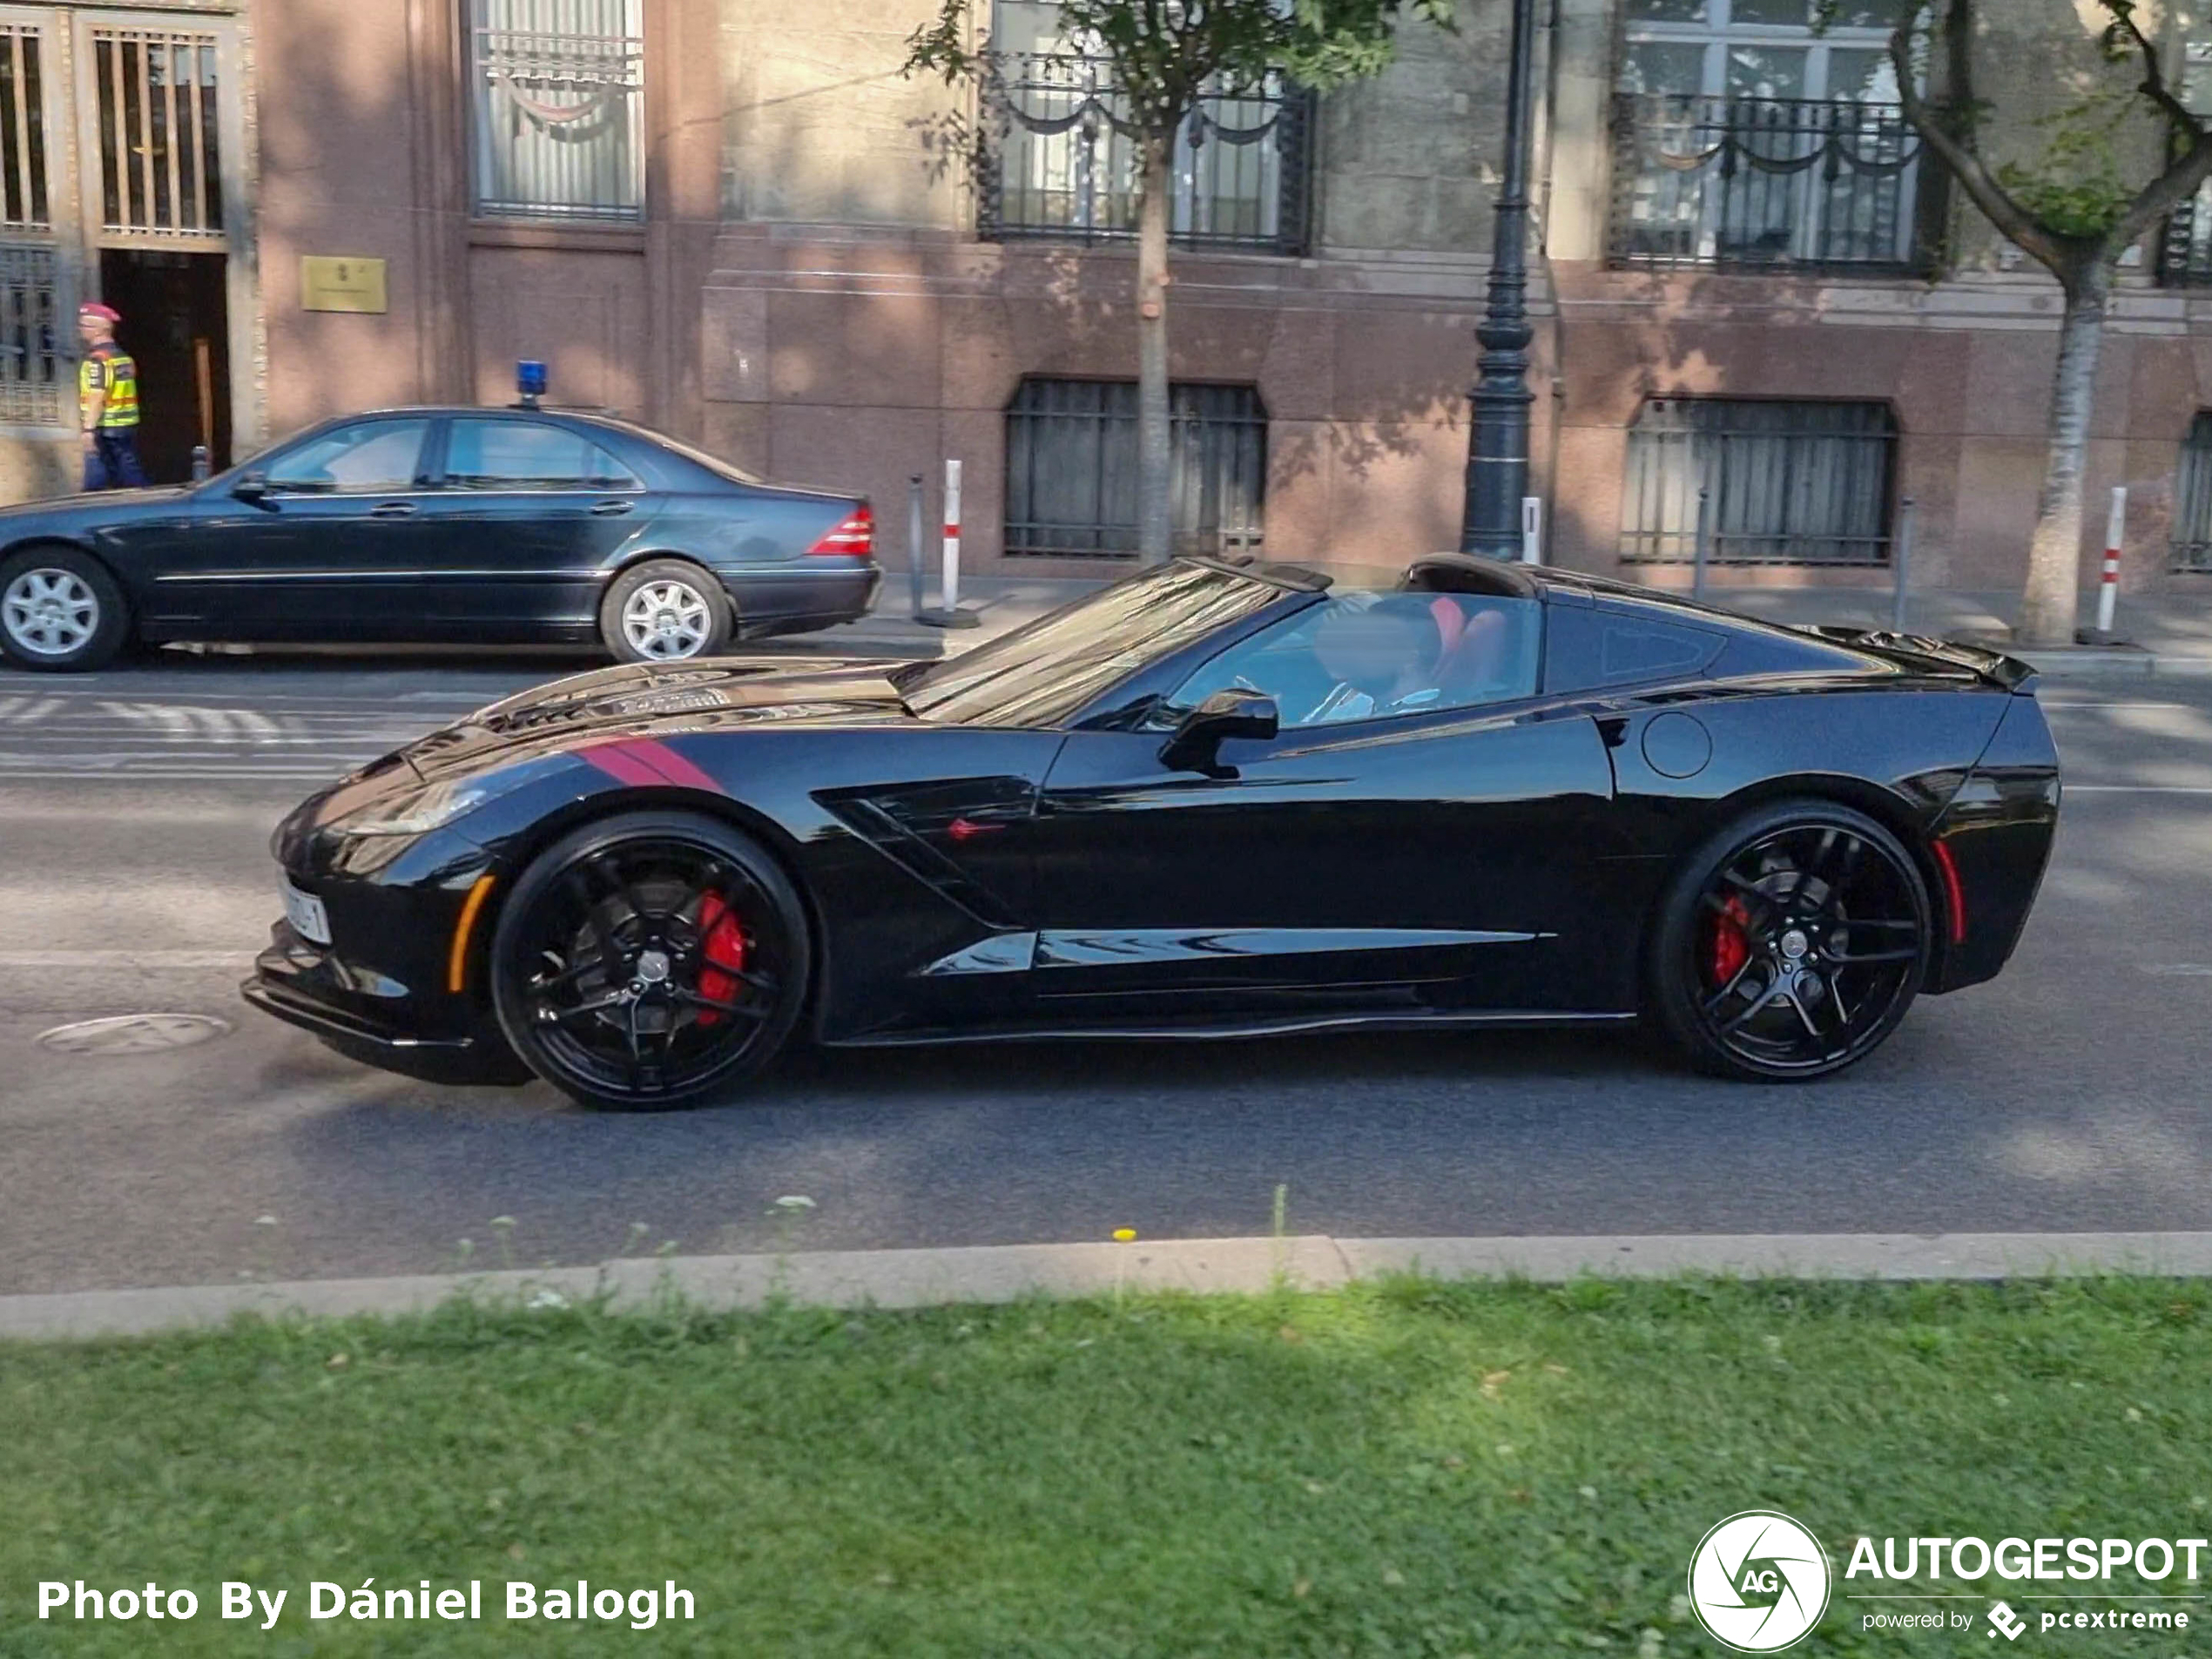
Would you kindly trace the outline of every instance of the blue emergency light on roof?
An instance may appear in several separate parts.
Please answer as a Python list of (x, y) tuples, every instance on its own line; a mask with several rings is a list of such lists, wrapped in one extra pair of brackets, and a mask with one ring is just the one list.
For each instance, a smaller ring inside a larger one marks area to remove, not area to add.
[(516, 380), (517, 388), (525, 407), (535, 407), (537, 400), (546, 393), (548, 386), (547, 367), (542, 361), (521, 360), (516, 365)]

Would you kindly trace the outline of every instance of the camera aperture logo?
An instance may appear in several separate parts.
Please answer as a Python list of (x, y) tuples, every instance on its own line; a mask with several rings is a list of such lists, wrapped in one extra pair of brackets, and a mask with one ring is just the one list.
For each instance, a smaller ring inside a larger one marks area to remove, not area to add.
[(1700, 1624), (1715, 1640), (1738, 1652), (1768, 1654), (1791, 1647), (1818, 1624), (1830, 1600), (1831, 1570), (1827, 1555), (1809, 1528), (1777, 1512), (1754, 1510), (1730, 1516), (1707, 1532), (1692, 1557), (1688, 1582), (1689, 1600)]

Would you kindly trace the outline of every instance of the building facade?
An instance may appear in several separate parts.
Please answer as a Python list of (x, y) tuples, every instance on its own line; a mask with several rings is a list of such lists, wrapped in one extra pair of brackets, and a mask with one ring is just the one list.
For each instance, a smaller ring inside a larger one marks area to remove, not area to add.
[[(937, 10), (928, 0), (179, 0), (168, 4), (0, 4), (0, 487), (18, 496), (64, 489), (75, 469), (72, 304), (91, 294), (118, 305), (146, 381), (146, 453), (156, 475), (183, 476), (196, 443), (217, 463), (339, 410), (420, 401), (508, 401), (516, 359), (545, 361), (556, 402), (643, 419), (771, 477), (867, 490), (899, 562), (907, 479), (963, 461), (966, 554), (986, 573), (1100, 576), (1128, 568), (1135, 539), (1132, 152), (1107, 67), (1062, 33), (1052, 0), (986, 3), (999, 73), (981, 95), (900, 73), (909, 34)], [(1895, 0), (1848, 0), (1818, 29), (1812, 0), (1548, 0), (1539, 8), (1534, 486), (1548, 501), (1548, 556), (1582, 568), (1678, 583), (1701, 545), (1724, 582), (1885, 586), (1909, 515), (1914, 583), (2003, 591), (2020, 580), (2041, 469), (2059, 296), (1948, 191), (1902, 118), (1884, 43)], [(1386, 74), (1319, 97), (1277, 78), (1209, 96), (1178, 137), (1171, 309), (1177, 544), (1307, 561), (1383, 563), (1457, 542), (1507, 62), (1507, 0), (1464, 0), (1456, 32), (1409, 23)], [(2212, 568), (2212, 207), (2189, 206), (2125, 274), (2101, 366), (2088, 485), (2131, 484), (2129, 584), (2190, 584)], [(2094, 48), (2087, 10), (2067, 0), (1990, 4), (1982, 94), (2020, 137)], [(2212, 96), (2212, 26), (2173, 6), (2161, 16), (2192, 98)]]

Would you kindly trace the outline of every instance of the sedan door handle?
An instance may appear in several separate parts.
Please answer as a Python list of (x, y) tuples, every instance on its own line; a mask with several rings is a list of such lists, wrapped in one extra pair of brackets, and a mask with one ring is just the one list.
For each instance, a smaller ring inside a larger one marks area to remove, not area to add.
[(369, 516), (377, 518), (397, 518), (409, 516), (416, 513), (416, 504), (409, 501), (391, 501), (379, 503), (372, 509)]
[(632, 510), (634, 503), (630, 500), (620, 498), (610, 498), (595, 502), (590, 510), (595, 516), (610, 516), (625, 515)]

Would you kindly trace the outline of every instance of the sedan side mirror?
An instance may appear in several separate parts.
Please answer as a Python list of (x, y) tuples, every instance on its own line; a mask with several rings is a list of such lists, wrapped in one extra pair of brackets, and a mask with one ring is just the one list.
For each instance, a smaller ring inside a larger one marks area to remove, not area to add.
[(1163, 765), (1174, 771), (1193, 771), (1214, 777), (1233, 777), (1235, 772), (1218, 764), (1220, 745), (1228, 738), (1271, 739), (1278, 734), (1280, 716), (1274, 698), (1263, 693), (1242, 687), (1216, 691), (1184, 716), (1177, 729), (1158, 753)]
[(269, 482), (265, 471), (253, 470), (244, 474), (233, 483), (231, 492), (235, 498), (251, 503), (258, 503), (266, 498), (270, 492)]

